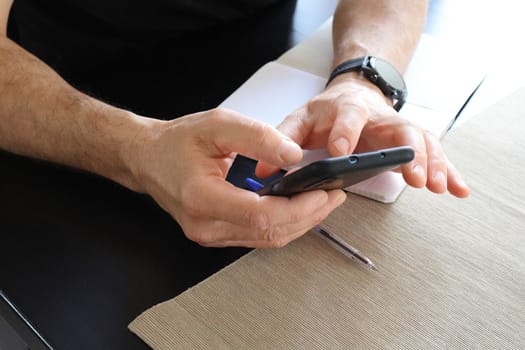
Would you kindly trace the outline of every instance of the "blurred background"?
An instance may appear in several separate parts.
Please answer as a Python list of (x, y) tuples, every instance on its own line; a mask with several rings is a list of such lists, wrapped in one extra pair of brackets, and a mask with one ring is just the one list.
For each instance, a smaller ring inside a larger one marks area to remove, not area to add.
[(458, 123), (460, 124), (503, 98), (519, 88), (525, 86), (525, 20), (523, 16), (525, 12), (525, 3), (521, 1), (505, 0), (493, 1), (485, 0), (481, 1), (467, 0), (458, 1), (448, 0), (430, 0), (429, 12), (426, 32), (439, 38), (449, 43), (451, 48), (460, 45), (468, 48), (470, 52), (474, 51), (479, 62), (470, 62), (458, 57), (458, 65), (481, 64), (487, 68), (487, 75), (484, 82), (463, 111)]
[[(525, 86), (525, 2), (514, 0), (501, 0), (497, 1), (485, 0), (480, 1), (472, 0), (429, 0), (429, 10), (425, 32), (442, 41), (450, 48), (450, 55), (457, 55), (457, 48), (468, 48), (469, 57), (478, 57), (475, 61), (462, 57), (458, 54), (457, 65), (481, 65), (486, 71), (487, 75), (484, 82), (462, 112), (458, 125), (505, 97), (520, 87)], [(304, 39), (333, 12), (337, 4), (337, 0), (297, 0), (293, 24), (292, 40), (295, 45)], [(318, 17), (318, 21), (312, 20)]]

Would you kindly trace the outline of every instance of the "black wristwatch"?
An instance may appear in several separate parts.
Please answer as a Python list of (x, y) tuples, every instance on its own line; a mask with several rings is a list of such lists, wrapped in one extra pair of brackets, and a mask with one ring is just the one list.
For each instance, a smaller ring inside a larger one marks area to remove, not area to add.
[(336, 67), (331, 74), (326, 85), (327, 85), (337, 76), (344, 73), (353, 71), (362, 72), (364, 76), (374, 84), (389, 98), (393, 100), (393, 106), (396, 111), (399, 111), (406, 101), (407, 95), (407, 89), (403, 77), (391, 64), (384, 60), (373, 56), (365, 56), (346, 61)]

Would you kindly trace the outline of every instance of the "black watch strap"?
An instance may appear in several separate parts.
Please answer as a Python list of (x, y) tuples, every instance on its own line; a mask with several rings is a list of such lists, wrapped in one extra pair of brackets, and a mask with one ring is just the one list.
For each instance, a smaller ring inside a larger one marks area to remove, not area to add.
[(351, 72), (362, 72), (365, 77), (379, 88), (388, 98), (392, 99), (394, 110), (399, 111), (406, 101), (407, 95), (407, 90), (406, 85), (402, 76), (391, 64), (384, 60), (371, 56), (365, 56), (346, 61), (337, 66), (331, 73), (326, 85), (327, 85), (336, 77), (344, 73)]

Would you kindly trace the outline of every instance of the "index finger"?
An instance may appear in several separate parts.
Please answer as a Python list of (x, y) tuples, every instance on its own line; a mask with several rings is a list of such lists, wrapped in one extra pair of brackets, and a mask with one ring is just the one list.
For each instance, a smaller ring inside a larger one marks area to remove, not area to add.
[(297, 144), (274, 128), (268, 124), (247, 117), (239, 113), (225, 109), (217, 109), (209, 112), (210, 115), (205, 116), (206, 122), (202, 128), (200, 136), (202, 142), (216, 146), (208, 148), (212, 156), (221, 156), (232, 152), (239, 153), (252, 158), (265, 161), (277, 166), (282, 167), (299, 162), (302, 156), (302, 150)]
[(344, 96), (339, 96), (336, 102), (339, 107), (338, 107), (335, 119), (328, 140), (327, 148), (332, 156), (337, 156), (346, 155), (352, 153), (358, 142), (361, 132), (369, 117), (369, 109), (364, 104), (352, 102), (352, 103), (345, 101)]

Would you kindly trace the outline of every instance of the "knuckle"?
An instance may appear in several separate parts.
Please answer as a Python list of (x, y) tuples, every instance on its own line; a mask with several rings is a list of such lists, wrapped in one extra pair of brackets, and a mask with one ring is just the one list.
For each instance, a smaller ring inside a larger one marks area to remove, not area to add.
[(212, 236), (209, 232), (203, 231), (194, 232), (196, 231), (190, 231), (187, 235), (187, 237), (191, 240), (204, 247), (209, 247), (213, 246), (213, 243)]
[(441, 161), (445, 159), (443, 159), (444, 154), (441, 148), (436, 145), (432, 145), (432, 147), (427, 147), (427, 153), (428, 157), (433, 159), (436, 161)]
[(445, 169), (447, 168), (447, 164), (446, 160), (441, 157), (430, 157), (428, 161), (429, 165), (432, 167), (436, 168)]
[(201, 235), (203, 234), (199, 235), (195, 241), (198, 244), (204, 247), (213, 247), (214, 245), (214, 241), (210, 239), (210, 235)]
[(245, 221), (251, 227), (257, 231), (266, 232), (271, 228), (271, 220), (269, 216), (266, 212), (254, 210), (246, 210), (244, 215)]
[(289, 214), (288, 221), (288, 222), (293, 223), (297, 223), (304, 219), (304, 213), (297, 211), (293, 211)]
[(313, 221), (313, 226), (319, 225), (325, 219), (326, 215), (319, 213), (317, 214), (315, 214), (312, 219)]
[(210, 228), (210, 226), (202, 222), (190, 218), (190, 219), (185, 221), (181, 226), (186, 237), (190, 240), (202, 246), (207, 247), (214, 246), (216, 242), (216, 232)]
[(310, 100), (306, 105), (306, 116), (310, 117), (318, 115), (323, 117), (325, 119), (333, 120), (340, 110), (339, 100), (332, 95), (328, 96), (324, 95), (319, 95)]
[(202, 231), (198, 229), (198, 225), (197, 225), (190, 219), (181, 224), (182, 229), (186, 237), (192, 241), (196, 242), (196, 243), (200, 244), (205, 241), (202, 234)]
[[(400, 119), (397, 123), (396, 132), (392, 135), (394, 135), (394, 140), (396, 144), (403, 145), (406, 141), (407, 135), (417, 135), (423, 132), (421, 128), (410, 122), (402, 119), (403, 118), (397, 118)], [(416, 151), (422, 147), (424, 147), (423, 139), (418, 137), (411, 139), (412, 146), (416, 147)]]
[(200, 197), (198, 194), (198, 189), (189, 183), (185, 186), (184, 186), (180, 192), (179, 201), (184, 211), (191, 217), (200, 217), (206, 214), (206, 208), (204, 207), (199, 199)]
[(307, 102), (306, 107), (307, 112), (310, 114), (316, 111), (319, 107), (319, 106), (324, 104), (326, 100), (323, 96), (318, 96), (320, 95), (316, 96)]
[(250, 128), (253, 132), (254, 137), (253, 142), (257, 145), (261, 145), (265, 143), (268, 139), (272, 130), (271, 126), (265, 123), (261, 123), (255, 120), (251, 120), (249, 126)]
[(431, 130), (421, 128), (421, 132), (423, 133), (425, 137), (427, 137), (431, 140), (433, 141), (435, 138), (434, 134), (430, 131)]
[(282, 248), (284, 247), (289, 243), (288, 240), (282, 239), (277, 239), (279, 240), (272, 241), (272, 247), (275, 248)]
[(265, 240), (271, 248), (281, 248), (285, 246), (288, 242), (288, 241), (283, 233), (283, 230), (276, 226), (273, 226), (266, 230), (264, 236)]
[(270, 227), (263, 231), (264, 233), (263, 239), (273, 245), (277, 240), (277, 229), (274, 227)]
[(214, 124), (222, 124), (228, 120), (230, 115), (230, 110), (221, 107), (217, 107), (210, 110), (207, 117), (208, 121)]
[(368, 103), (366, 102), (366, 98), (359, 93), (347, 91), (345, 91), (339, 95), (335, 99), (337, 104), (343, 106), (353, 106), (358, 109), (367, 110), (368, 110)]
[(351, 111), (353, 116), (356, 116), (361, 118), (368, 119), (368, 116), (371, 114), (369, 106), (364, 99), (357, 96), (352, 96), (348, 93), (344, 93), (337, 97), (336, 101), (336, 105), (339, 110)]
[(420, 133), (422, 132), (422, 129), (412, 122), (404, 118), (399, 118), (401, 117), (394, 116), (390, 121), (394, 126), (395, 127), (401, 131), (405, 131), (409, 130), (413, 132)]

